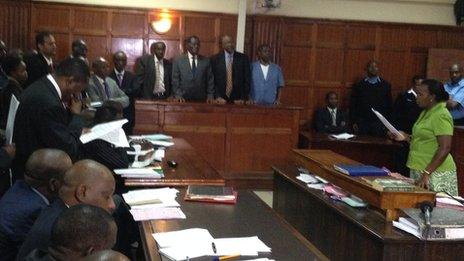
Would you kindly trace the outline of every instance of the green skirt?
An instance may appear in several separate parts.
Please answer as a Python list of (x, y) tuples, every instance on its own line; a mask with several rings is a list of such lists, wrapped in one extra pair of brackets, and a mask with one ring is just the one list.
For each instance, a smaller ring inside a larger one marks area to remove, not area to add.
[[(446, 192), (454, 196), (458, 196), (458, 187), (457, 174), (456, 170), (452, 171), (448, 171), (438, 172), (436, 171), (431, 174), (429, 181), (429, 190), (437, 192)], [(417, 181), (422, 177), (421, 171), (410, 169), (410, 177)]]

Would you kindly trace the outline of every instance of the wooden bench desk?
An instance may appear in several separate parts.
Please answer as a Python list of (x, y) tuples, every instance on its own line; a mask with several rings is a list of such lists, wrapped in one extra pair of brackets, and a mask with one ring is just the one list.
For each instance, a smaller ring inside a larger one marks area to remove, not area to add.
[[(182, 189), (177, 199), (181, 206), (181, 208), (186, 215), (188, 219), (178, 220), (159, 220), (139, 222), (139, 226), (146, 260), (162, 260), (158, 251), (157, 245), (152, 235), (154, 232), (165, 232), (193, 228), (201, 228), (208, 229), (214, 238), (233, 237), (242, 237), (257, 236), (268, 246), (272, 249), (272, 254), (262, 253), (258, 257), (267, 257), (281, 261), (286, 261), (327, 260), (321, 253), (298, 232), (279, 216), (253, 193), (250, 191), (242, 190), (238, 192), (238, 201), (236, 205), (218, 204), (191, 202), (187, 202), (183, 200), (185, 189)], [(190, 260), (212, 260), (212, 257), (204, 257)], [(240, 260), (253, 259), (257, 257), (241, 257)]]
[[(219, 173), (197, 153), (195, 149), (183, 139), (173, 138), (174, 144), (172, 147), (166, 149), (165, 157), (162, 162), (162, 166), (165, 177), (160, 179), (136, 179), (132, 178), (124, 180), (126, 186), (148, 187), (180, 186), (197, 185), (214, 185), (223, 186), (225, 185), (225, 181)], [(175, 168), (168, 167), (167, 160), (175, 160), (179, 165)]]
[(273, 209), (285, 219), (331, 260), (389, 260), (393, 261), (402, 260), (462, 260), (464, 253), (464, 241), (422, 241), (407, 233), (393, 227), (392, 222), (386, 221), (384, 216), (377, 211), (368, 208), (360, 209), (353, 208), (342, 202), (333, 200), (322, 191), (308, 188), (306, 184), (296, 179), (299, 173), (295, 165), (274, 166), (274, 182)]

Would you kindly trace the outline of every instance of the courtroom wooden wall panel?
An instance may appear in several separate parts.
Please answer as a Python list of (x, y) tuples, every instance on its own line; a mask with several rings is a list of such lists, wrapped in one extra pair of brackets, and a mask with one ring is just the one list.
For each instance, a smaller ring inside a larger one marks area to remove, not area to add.
[[(314, 111), (321, 103), (320, 98), (325, 90), (336, 90), (341, 96), (343, 106), (349, 105), (349, 95), (352, 84), (364, 76), (365, 65), (368, 60), (375, 59), (379, 61), (382, 76), (391, 82), (395, 94), (410, 87), (411, 77), (416, 74), (424, 74), (427, 68), (428, 48), (464, 49), (464, 29), (458, 27), (427, 25), (297, 18), (257, 15), (249, 15), (246, 21), (245, 49), (252, 59), (256, 59), (256, 46), (262, 43), (270, 43), (274, 60), (281, 65), (288, 88), (283, 89), (282, 100), (286, 106), (304, 106), (301, 123), (312, 119)], [(170, 31), (161, 35), (154, 32), (148, 23), (159, 16), (159, 10), (151, 10), (132, 8), (104, 7), (53, 3), (25, 3), (20, 4), (13, 1), (0, 1), (9, 7), (2, 10), (1, 29), (0, 35), (9, 46), (34, 47), (34, 36), (37, 31), (48, 29), (58, 36), (58, 61), (70, 54), (70, 45), (72, 40), (81, 37), (91, 42), (90, 58), (104, 56), (110, 59), (112, 52), (120, 49), (128, 53), (129, 65), (131, 69), (137, 57), (149, 51), (149, 46), (152, 42), (160, 40), (167, 44), (166, 58), (171, 59), (181, 53), (183, 40), (190, 34), (197, 34), (202, 40), (201, 54), (210, 55), (219, 51), (218, 41), (223, 34), (236, 35), (236, 24), (237, 16), (225, 14), (178, 11), (171, 10), (172, 26)], [(12, 21), (19, 22), (21, 29), (11, 26)], [(28, 35), (29, 39), (24, 39), (24, 34)], [(30, 11), (30, 18), (26, 15)]]

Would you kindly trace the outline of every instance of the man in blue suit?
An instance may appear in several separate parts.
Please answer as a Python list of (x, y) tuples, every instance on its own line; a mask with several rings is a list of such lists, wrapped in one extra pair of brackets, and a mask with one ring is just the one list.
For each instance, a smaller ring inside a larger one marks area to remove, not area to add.
[(26, 172), (24, 176), (24, 180), (18, 180), (6, 193), (0, 201), (0, 256), (6, 260), (14, 259), (17, 253), (19, 248), (25, 239), (27, 234), (39, 215), (42, 209), (49, 205), (57, 196), (64, 172), (72, 166), (71, 158), (65, 152), (55, 149), (42, 149), (36, 151), (31, 155), (26, 164)]
[(270, 48), (268, 44), (263, 44), (258, 47), (257, 52), (258, 60), (252, 63), (251, 68), (252, 79), (251, 84), (251, 97), (254, 103), (259, 104), (267, 105), (274, 104), (280, 104), (280, 97), (281, 89), (284, 85), (284, 81), (282, 71), (278, 65), (270, 61)]
[(87, 204), (100, 207), (111, 213), (115, 210), (115, 203), (113, 200), (113, 195), (115, 187), (115, 181), (111, 171), (101, 164), (91, 160), (82, 160), (75, 163), (65, 174), (63, 180), (63, 184), (59, 191), (59, 198), (43, 210), (31, 229), (18, 253), (17, 260), (24, 260), (27, 255), (34, 249), (46, 250), (49, 246), (52, 227), (55, 221), (60, 214), (69, 207), (80, 204)]

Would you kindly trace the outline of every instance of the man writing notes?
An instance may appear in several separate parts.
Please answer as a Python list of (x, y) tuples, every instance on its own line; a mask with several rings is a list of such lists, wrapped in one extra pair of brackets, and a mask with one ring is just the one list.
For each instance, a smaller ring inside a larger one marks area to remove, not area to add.
[(115, 81), (109, 77), (109, 66), (107, 61), (103, 57), (98, 57), (92, 64), (94, 75), (90, 79), (89, 84), (86, 90), (89, 95), (92, 102), (111, 100), (119, 102), (125, 108), (129, 106), (129, 99), (127, 95), (120, 89)]
[(23, 169), (26, 161), (33, 152), (41, 148), (55, 148), (65, 151), (72, 159), (76, 159), (78, 151), (79, 138), (83, 131), (82, 122), (79, 116), (82, 108), (82, 102), (77, 97), (87, 86), (90, 73), (87, 65), (82, 60), (75, 58), (68, 58), (59, 64), (55, 74), (40, 79), (23, 92), (20, 99), (20, 104), (15, 119), (15, 125), (13, 138), (16, 145), (16, 159), (14, 165), (14, 170), (15, 177), (21, 178), (23, 174)]
[(271, 62), (270, 59), (271, 55), (270, 52), (270, 48), (268, 44), (263, 44), (257, 47), (257, 52), (258, 60), (254, 62), (251, 66), (252, 81), (251, 82), (251, 97), (254, 103), (259, 104), (267, 105), (274, 104), (280, 104), (280, 97), (281, 89), (284, 85), (283, 75), (280, 68), (277, 64)]
[(462, 67), (458, 64), (454, 64), (449, 68), (450, 80), (444, 85), (445, 91), (449, 94), (450, 98), (447, 102), (447, 108), (449, 109), (455, 124), (463, 124), (464, 122), (464, 80), (462, 77)]
[(209, 104), (214, 102), (214, 79), (209, 59), (200, 55), (199, 56), (200, 42), (198, 36), (190, 36), (185, 41), (186, 53), (179, 56), (173, 61), (172, 76), (172, 87), (173, 99), (178, 102), (193, 101), (202, 101), (206, 100)]
[(384, 137), (386, 133), (384, 126), (372, 111), (371, 108), (375, 109), (388, 119), (390, 116), (392, 104), (391, 85), (389, 83), (379, 76), (379, 69), (376, 61), (369, 61), (366, 67), (366, 72), (367, 76), (362, 80), (354, 85), (352, 89), (350, 111), (350, 118), (353, 125), (353, 130), (357, 133), (365, 135), (371, 135)]
[(341, 110), (338, 106), (338, 94), (332, 91), (326, 94), (326, 100), (327, 106), (324, 108), (318, 110), (316, 114), (316, 129), (318, 132), (329, 133), (340, 133), (347, 132), (348, 130), (347, 120), (347, 116), (345, 112)]
[(250, 84), (250, 63), (248, 57), (244, 54), (236, 51), (231, 37), (226, 35), (221, 38), (221, 43), (222, 51), (211, 58), (211, 62), (215, 85), (215, 93), (217, 98), (217, 102), (222, 104), (228, 102), (230, 103), (241, 104), (248, 102), (249, 98)]
[(138, 82), (141, 87), (141, 98), (161, 100), (168, 98), (171, 94), (171, 86), (172, 64), (168, 59), (164, 59), (166, 48), (165, 42), (156, 42), (151, 45), (151, 54), (145, 55), (138, 59), (136, 66), (136, 73)]

